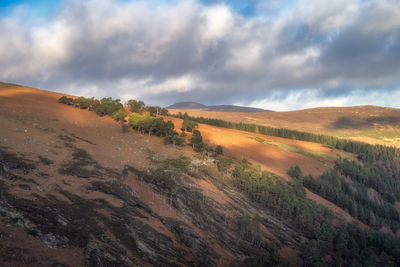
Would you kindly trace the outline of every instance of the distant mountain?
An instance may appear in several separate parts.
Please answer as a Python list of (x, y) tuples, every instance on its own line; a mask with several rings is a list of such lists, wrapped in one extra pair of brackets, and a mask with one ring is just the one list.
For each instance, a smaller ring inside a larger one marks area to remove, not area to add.
[(180, 102), (176, 103), (167, 107), (167, 109), (203, 109), (208, 108), (206, 107), (208, 106), (204, 105), (194, 102)]
[(247, 107), (231, 105), (211, 105), (209, 106), (201, 104), (194, 102), (180, 102), (174, 104), (167, 107), (167, 109), (197, 109), (207, 111), (213, 111), (234, 112), (273, 112), (270, 110), (266, 110), (259, 108)]

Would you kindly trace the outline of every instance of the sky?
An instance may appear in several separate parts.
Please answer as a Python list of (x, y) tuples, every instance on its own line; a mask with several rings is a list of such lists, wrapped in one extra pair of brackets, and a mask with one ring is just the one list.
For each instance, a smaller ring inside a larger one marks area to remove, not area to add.
[(229, 0), (4, 0), (0, 0), (0, 81), (15, 83), (43, 89), (98, 98), (111, 96), (122, 100), (139, 99), (150, 105), (166, 106), (183, 101), (193, 101), (208, 105), (221, 104), (243, 105), (279, 111), (326, 106), (376, 105), (400, 108), (400, 1), (396, 0)]

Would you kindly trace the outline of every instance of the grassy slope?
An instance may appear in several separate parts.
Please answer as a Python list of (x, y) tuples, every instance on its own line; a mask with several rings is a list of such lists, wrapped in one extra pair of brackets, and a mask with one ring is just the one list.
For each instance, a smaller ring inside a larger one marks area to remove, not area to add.
[(213, 112), (194, 110), (170, 110), (171, 113), (186, 112), (192, 116), (199, 116), (222, 119), (229, 121), (251, 123), (280, 128), (292, 129), (302, 131), (332, 135), (339, 137), (343, 137), (375, 144), (383, 144), (400, 146), (400, 109), (371, 106), (358, 106), (356, 107), (346, 107), (316, 108), (296, 111), (284, 112), (271, 112), (248, 113), (224, 112)]
[[(144, 204), (148, 208), (136, 211), (145, 217), (130, 217), (149, 226), (151, 231), (159, 233), (169, 238), (175, 247), (187, 252), (186, 260), (195, 261), (195, 255), (190, 252), (192, 248), (180, 240), (179, 236), (168, 227), (165, 218), (177, 220), (186, 224), (205, 240), (212, 238), (205, 243), (217, 253), (216, 264), (227, 264), (235, 258), (235, 251), (225, 246), (215, 233), (205, 227), (183, 208), (179, 209), (172, 207), (164, 195), (154, 190), (154, 185), (144, 183), (134, 172), (122, 177), (123, 166), (128, 165), (140, 170), (144, 170), (155, 165), (148, 157), (152, 155), (171, 158), (183, 154), (192, 159), (194, 154), (189, 146), (179, 149), (164, 145), (161, 138), (144, 136), (132, 131), (127, 134), (122, 133), (119, 124), (107, 117), (99, 117), (93, 113), (57, 103), (60, 94), (14, 85), (0, 84), (0, 145), (4, 151), (17, 155), (34, 164), (35, 169), (26, 173), (16, 170), (11, 173), (21, 176), (22, 180), (3, 179), (12, 195), (38, 204), (41, 198), (68, 203), (88, 203), (95, 208), (97, 217), (112, 218), (113, 210), (129, 206), (124, 198), (117, 197), (106, 190), (87, 190), (92, 182), (115, 182), (128, 185)], [(290, 166), (298, 164), (308, 173), (316, 175), (322, 172), (332, 162), (339, 152), (330, 150), (318, 144), (264, 136), (227, 129), (222, 129), (206, 125), (200, 125), (200, 129), (206, 141), (212, 144), (222, 144), (227, 154), (237, 158), (246, 157), (264, 168), (287, 178), (286, 171)], [(213, 205), (205, 210), (215, 209), (218, 216), (229, 218), (229, 224), (224, 226), (225, 233), (234, 237), (239, 218), (245, 213), (265, 217), (269, 214), (252, 206), (236, 192), (233, 198), (209, 181), (191, 178), (188, 189), (193, 187), (205, 196), (201, 200)], [(68, 249), (59, 248), (54, 250), (44, 246), (40, 258), (34, 248), (38, 240), (22, 232), (18, 234), (21, 245), (14, 244), (11, 238), (2, 234), (0, 253), (12, 248), (17, 251), (23, 251), (27, 258), (26, 263), (19, 262), (19, 258), (9, 259), (8, 264), (16, 262), (22, 266), (30, 266), (34, 261), (62, 262), (77, 266), (77, 262), (83, 262), (84, 248), (75, 246)], [(267, 240), (274, 240), (279, 243), (289, 240), (291, 244), (296, 244), (289, 233), (290, 227), (279, 222), (274, 223), (274, 218), (269, 218), (271, 224), (263, 228), (263, 237)], [(86, 179), (79, 179), (73, 176), (64, 176), (59, 173), (59, 168), (77, 167), (76, 162), (84, 161), (84, 172), (90, 173), (95, 172), (97, 176)], [(335, 212), (338, 217), (353, 220), (347, 213), (331, 203), (308, 193), (308, 196), (329, 207)], [(142, 254), (129, 251), (128, 256), (138, 262), (142, 262)], [(293, 254), (295, 247), (289, 248), (281, 243), (282, 254)], [(7, 224), (2, 218), (0, 224), (0, 232), (8, 231)], [(253, 138), (259, 137), (269, 141), (262, 144)], [(82, 199), (75, 201), (66, 191)], [(178, 129), (180, 125), (179, 119), (173, 119)], [(116, 240), (118, 236), (114, 232), (109, 238)], [(96, 204), (99, 198), (105, 201), (103, 205)], [(73, 154), (77, 151), (86, 151), (87, 155), (83, 153)], [(72, 257), (63, 257), (65, 252)], [(286, 235), (282, 241), (282, 231)], [(286, 230), (278, 230), (282, 227)], [(46, 205), (57, 205), (52, 203)]]

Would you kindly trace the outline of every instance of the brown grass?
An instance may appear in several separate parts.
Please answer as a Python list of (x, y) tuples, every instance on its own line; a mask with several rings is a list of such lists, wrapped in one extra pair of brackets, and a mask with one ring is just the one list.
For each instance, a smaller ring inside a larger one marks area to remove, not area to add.
[(279, 128), (284, 128), (296, 130), (337, 136), (367, 142), (373, 144), (383, 144), (400, 146), (400, 109), (372, 106), (357, 106), (355, 107), (337, 107), (317, 108), (285, 112), (256, 112), (252, 113), (230, 112), (221, 112), (194, 110), (168, 110), (173, 114), (182, 113), (186, 112), (191, 116), (200, 116), (210, 118), (222, 119), (227, 121), (251, 123)]
[[(120, 125), (108, 117), (99, 117), (95, 113), (56, 103), (61, 94), (24, 87), (3, 84), (0, 88), (0, 145), (6, 147), (37, 163), (39, 171), (47, 174), (47, 178), (42, 178), (37, 171), (22, 177), (34, 179), (42, 191), (36, 189), (26, 190), (18, 186), (11, 187), (11, 193), (27, 199), (35, 200), (35, 194), (45, 197), (49, 193), (62, 200), (69, 202), (67, 198), (58, 192), (62, 190), (73, 192), (83, 198), (90, 199), (102, 198), (114, 207), (121, 207), (121, 201), (109, 195), (94, 191), (87, 190), (87, 185), (95, 178), (79, 179), (69, 176), (63, 176), (58, 173), (59, 166), (69, 162), (72, 158), (73, 149), (66, 147), (66, 145), (85, 150), (100, 165), (111, 170), (115, 173), (122, 173), (124, 165), (130, 165), (140, 170), (146, 170), (152, 164), (148, 157), (150, 151), (155, 151), (158, 156), (174, 158), (181, 154), (193, 159), (193, 151), (190, 146), (179, 148), (163, 145), (163, 140), (157, 137), (142, 135), (132, 130), (127, 133), (122, 133)], [(305, 174), (320, 175), (334, 161), (334, 157), (316, 158), (284, 150), (276, 146), (258, 142), (253, 137), (257, 137), (292, 146), (309, 151), (325, 153), (336, 157), (336, 152), (317, 144), (248, 133), (205, 125), (200, 125), (200, 130), (206, 142), (212, 145), (222, 145), (226, 155), (240, 159), (245, 157), (255, 164), (260, 164), (262, 168), (289, 180), (286, 172), (291, 166), (299, 165)], [(147, 204), (155, 214), (183, 221), (194, 229), (199, 235), (206, 239), (207, 234), (195, 226), (181, 214), (170, 207), (164, 197), (153, 192), (151, 188), (143, 183), (135, 176), (130, 174), (122, 181), (138, 192), (139, 199)], [(243, 212), (233, 200), (208, 181), (192, 179), (193, 183), (208, 197), (220, 205), (228, 207), (222, 212), (229, 218), (238, 217)], [(227, 265), (234, 257), (216, 241), (211, 244), (220, 256), (219, 265)], [(148, 216), (147, 223), (176, 242), (172, 233), (157, 220)], [(317, 201), (336, 211), (339, 217), (354, 220), (344, 211), (320, 198), (314, 197)], [(53, 253), (63, 253), (72, 260), (67, 261), (72, 266), (78, 266), (81, 258), (73, 256), (73, 251), (55, 249)], [(174, 122), (178, 131), (181, 125), (181, 119), (169, 118)], [(38, 156), (51, 160), (53, 164), (42, 164)], [(263, 229), (267, 236), (274, 239), (268, 229)], [(283, 248), (282, 255), (294, 253)], [(107, 181), (116, 177), (99, 177)], [(54, 255), (45, 251), (44, 255)]]
[[(335, 152), (319, 144), (307, 142), (267, 136), (264, 135), (217, 127), (203, 124), (199, 124), (199, 129), (202, 134), (204, 141), (214, 146), (219, 145), (223, 147), (225, 155), (239, 159), (246, 158), (252, 163), (261, 165), (262, 168), (278, 175), (286, 179), (290, 179), (286, 172), (291, 166), (299, 165), (305, 174), (310, 174), (317, 177), (323, 173), (326, 169), (326, 165), (333, 165), (336, 156)], [(309, 151), (318, 152), (322, 152), (332, 156), (319, 159), (288, 151), (273, 145), (265, 143), (261, 143), (254, 139), (255, 137), (293, 146)], [(181, 119), (167, 117), (175, 123), (176, 130), (179, 130), (182, 123)]]

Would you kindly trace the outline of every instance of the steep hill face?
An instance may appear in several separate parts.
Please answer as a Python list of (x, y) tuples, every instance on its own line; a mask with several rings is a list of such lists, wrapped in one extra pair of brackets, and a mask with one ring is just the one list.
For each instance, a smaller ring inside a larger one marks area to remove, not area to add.
[(270, 110), (266, 110), (258, 108), (248, 107), (239, 106), (233, 105), (205, 105), (194, 102), (180, 102), (174, 104), (167, 107), (169, 109), (183, 109), (183, 110), (187, 109), (192, 110), (192, 109), (197, 110), (211, 111), (230, 112), (247, 112), (245, 113), (252, 112), (271, 112)]
[(173, 114), (183, 113), (186, 112), (192, 116), (221, 119), (229, 121), (251, 123), (279, 128), (283, 128), (316, 133), (332, 135), (344, 138), (349, 138), (373, 144), (382, 144), (400, 146), (400, 137), (399, 133), (400, 127), (400, 109), (372, 106), (359, 106), (355, 107), (339, 107), (317, 108), (285, 112), (278, 112), (236, 113), (200, 110), (184, 109), (169, 110)]
[[(215, 165), (207, 159), (194, 158), (191, 147), (180, 149), (163, 145), (161, 138), (140, 134), (134, 131), (122, 133), (120, 125), (108, 117), (98, 117), (92, 112), (56, 103), (61, 95), (30, 88), (4, 84), (0, 90), (0, 148), (0, 263), (10, 266), (102, 266), (169, 265), (226, 266), (236, 260), (241, 261), (261, 248), (274, 244), (282, 256), (295, 258), (301, 242), (305, 237), (295, 230), (295, 226), (281, 221), (266, 210), (249, 201), (246, 196), (234, 189), (224, 187), (207, 173), (215, 172)], [(246, 213), (252, 217), (266, 218), (261, 225), (257, 246), (240, 229), (240, 221)]]
[[(343, 263), (354, 261), (361, 262), (362, 248), (347, 255), (342, 248), (364, 239), (353, 238), (353, 234), (362, 235), (367, 240), (382, 240), (382, 236), (370, 236), (346, 222), (355, 222), (364, 228), (379, 229), (379, 219), (372, 213), (371, 220), (360, 217), (370, 225), (365, 225), (331, 202), (304, 188), (302, 183), (313, 178), (287, 174), (287, 169), (298, 164), (306, 175), (311, 174), (315, 177), (331, 168), (337, 158), (355, 159), (355, 155), (313, 143), (243, 132), (204, 125), (198, 125), (204, 140), (209, 146), (223, 145), (225, 156), (217, 158), (194, 152), (189, 142), (191, 133), (186, 137), (187, 145), (177, 147), (166, 145), (161, 138), (131, 130), (123, 132), (120, 124), (109, 117), (100, 117), (94, 112), (58, 103), (59, 94), (15, 85), (1, 84), (0, 92), (0, 265), (10, 266), (228, 266), (232, 264), (273, 266), (334, 264), (336, 256)], [(372, 249), (374, 257), (383, 251), (395, 259), (396, 247), (389, 242)], [(378, 203), (384, 203), (389, 196), (380, 197), (385, 188), (367, 191)], [(177, 130), (181, 127), (182, 120), (164, 117), (173, 121)], [(395, 231), (396, 224), (389, 229), (383, 227), (383, 232)], [(351, 177), (343, 175), (341, 183), (348, 182)], [(393, 222), (396, 217), (392, 212), (388, 218)], [(348, 240), (341, 241), (343, 228), (344, 236), (349, 236)], [(342, 228), (334, 229), (331, 223)], [(377, 214), (381, 207), (376, 206)]]

